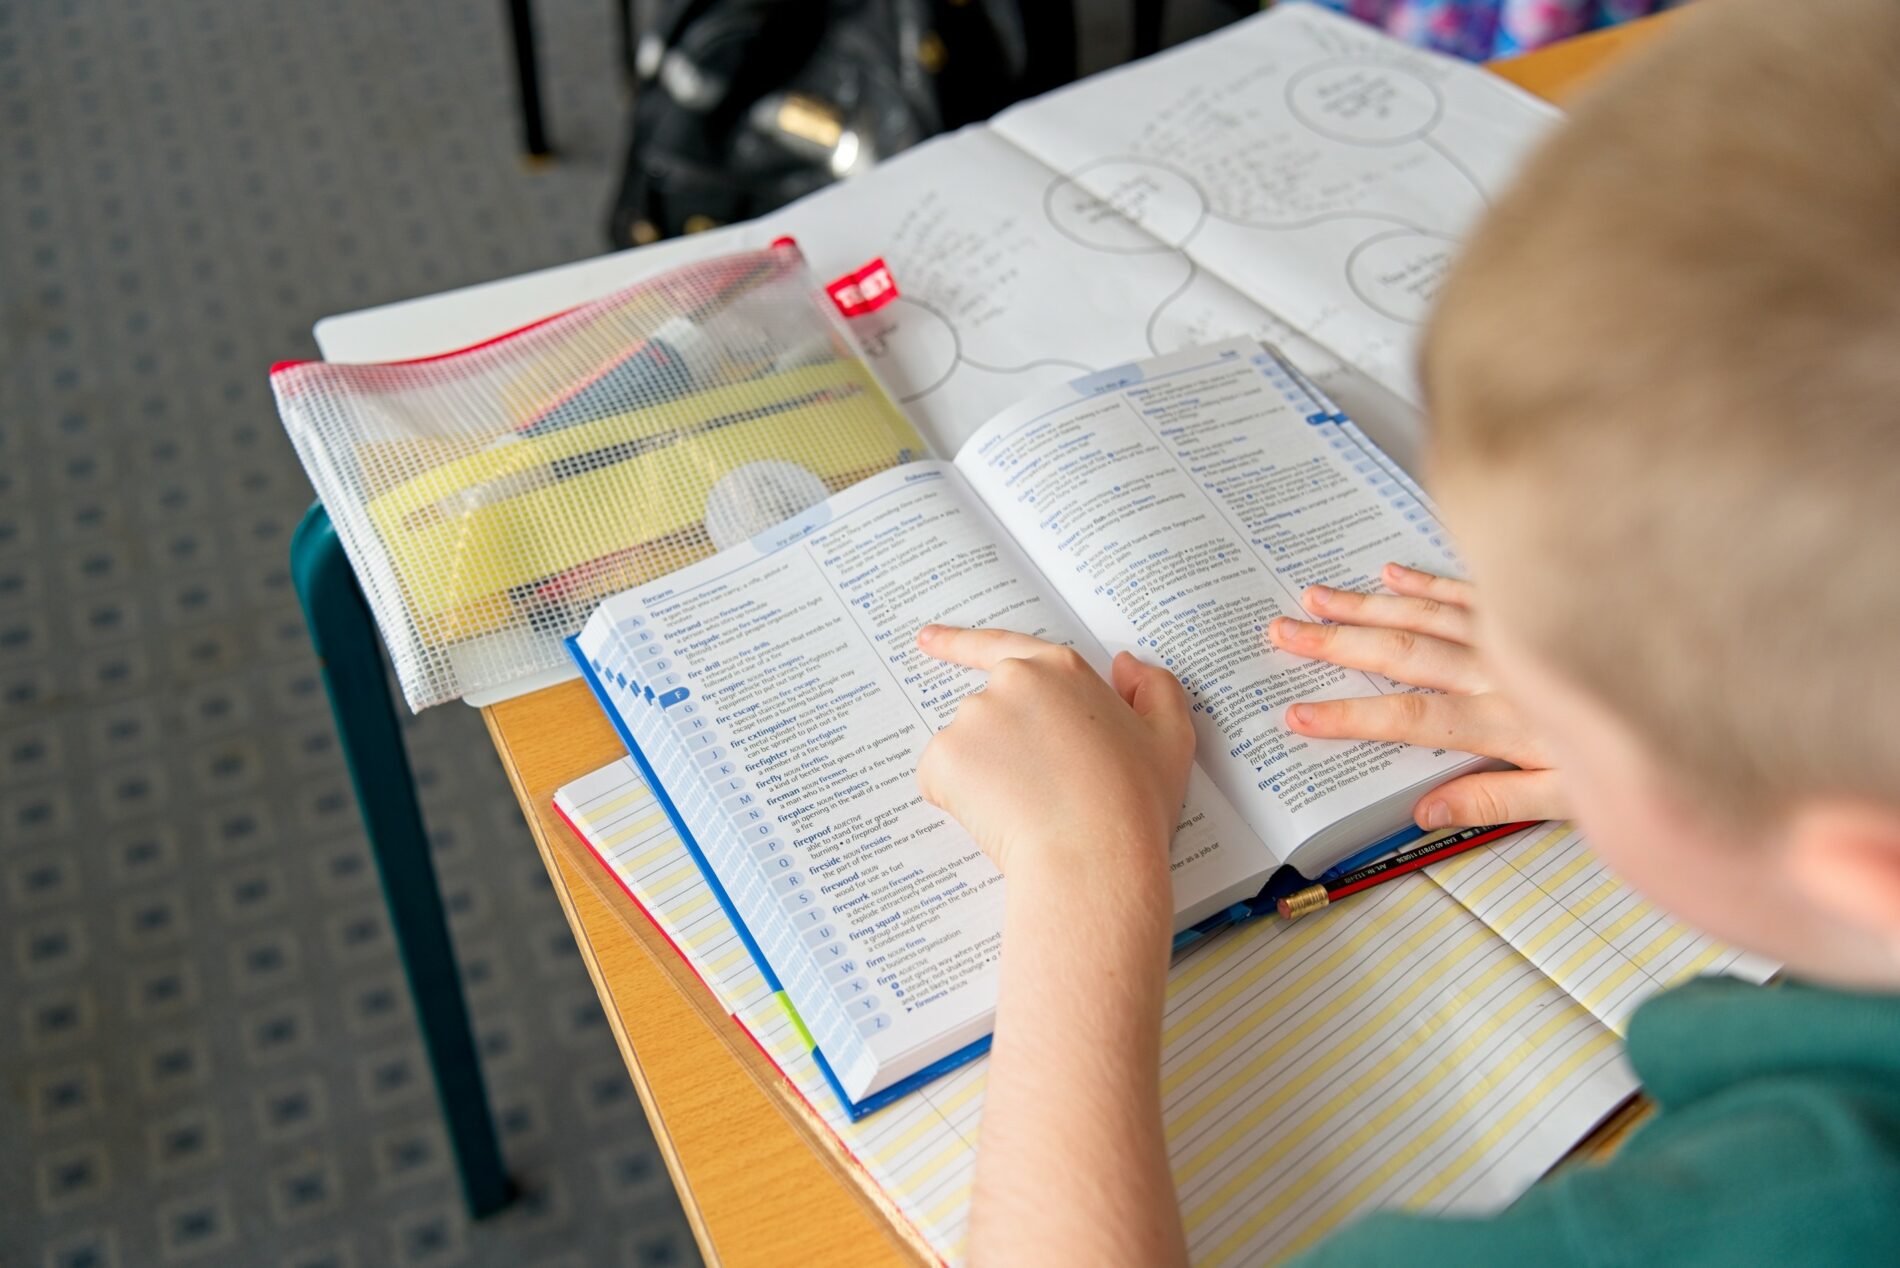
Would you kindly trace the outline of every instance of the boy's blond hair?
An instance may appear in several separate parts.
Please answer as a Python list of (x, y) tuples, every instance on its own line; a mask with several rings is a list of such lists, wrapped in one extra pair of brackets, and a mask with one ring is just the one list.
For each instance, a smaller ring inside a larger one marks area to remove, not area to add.
[(1656, 45), (1593, 89), (1476, 234), (1445, 286), (1427, 341), (1423, 370), (1435, 420), (1434, 474), (1467, 500), (1493, 490), (1521, 515), (1528, 587), (1498, 600), (1550, 666), (1606, 703), (1709, 800), (1743, 815), (1773, 815), (1811, 797), (1837, 794), (1900, 803), (1900, 0), (1700, 0)]

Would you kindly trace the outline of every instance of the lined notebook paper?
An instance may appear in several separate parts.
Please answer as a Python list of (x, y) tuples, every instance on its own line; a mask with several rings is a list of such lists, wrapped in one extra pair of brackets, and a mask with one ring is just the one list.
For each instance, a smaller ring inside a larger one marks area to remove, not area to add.
[[(1607, 875), (1572, 828), (1545, 824), (1295, 923), (1259, 919), (1198, 943), (1172, 967), (1164, 1023), (1163, 1096), (1170, 1155), (1194, 1263), (1251, 1265), (1294, 1252), (1374, 1206), (1478, 1213), (1508, 1203), (1635, 1090), (1618, 1042), (1623, 1023), (1639, 999), (1691, 973), (1726, 970), (1761, 977), (1766, 967), (1666, 919)], [(858, 1122), (849, 1121), (650, 792), (624, 760), (563, 787), (555, 805), (619, 884), (682, 954), (720, 1003), (778, 1064), (796, 1095), (946, 1264), (961, 1263), (987, 1061), (978, 1061)]]

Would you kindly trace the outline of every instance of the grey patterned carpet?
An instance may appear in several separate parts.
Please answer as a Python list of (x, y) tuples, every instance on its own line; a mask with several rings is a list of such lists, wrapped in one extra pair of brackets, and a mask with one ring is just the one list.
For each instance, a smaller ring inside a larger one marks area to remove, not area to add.
[(501, 5), (428, 0), (0, 0), (0, 1005), (0, 1265), (642, 1265), (692, 1262), (694, 1248), (594, 995), (476, 714), (456, 704), (429, 712), (410, 735), (507, 1156), (528, 1197), (480, 1226), (466, 1221), (387, 921), (287, 575), (287, 536), (311, 496), (274, 416), (264, 374), (273, 360), (316, 355), (308, 330), (319, 316), (577, 258), (596, 251), (621, 120), (610, 0), (537, 0), (560, 164), (532, 173), (517, 159)]

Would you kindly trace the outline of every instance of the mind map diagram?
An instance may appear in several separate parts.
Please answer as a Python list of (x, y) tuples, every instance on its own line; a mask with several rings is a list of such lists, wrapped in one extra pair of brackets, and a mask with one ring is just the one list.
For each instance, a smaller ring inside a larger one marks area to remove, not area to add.
[(1266, 37), (1157, 59), (1010, 111), (988, 126), (934, 141), (795, 209), (799, 239), (842, 268), (862, 260), (870, 243), (889, 263), (901, 297), (852, 327), (893, 394), (946, 440), (962, 436), (989, 414), (1041, 388), (1108, 366), (1240, 333), (1273, 341), (1316, 382), (1366, 378), (1412, 400), (1411, 347), (1457, 244), (1548, 116), (1488, 76), (1295, 17)]
[[(1348, 55), (1313, 64), (1283, 78), (1266, 65), (1224, 84), (1192, 88), (1160, 110), (1123, 153), (1086, 162), (1049, 184), (1044, 212), (1059, 232), (1102, 251), (1171, 250), (1198, 256), (1193, 246), (1210, 224), (1264, 235), (1349, 225), (1354, 237), (1337, 259), (1340, 281), (1367, 310), (1398, 324), (1417, 326), (1428, 310), (1465, 225), (1489, 203), (1489, 193), (1475, 171), (1433, 133), (1446, 115), (1440, 84), (1421, 70), (1374, 57)], [(1223, 256), (1237, 250), (1231, 231), (1219, 250)], [(1253, 251), (1275, 249), (1263, 241)]]

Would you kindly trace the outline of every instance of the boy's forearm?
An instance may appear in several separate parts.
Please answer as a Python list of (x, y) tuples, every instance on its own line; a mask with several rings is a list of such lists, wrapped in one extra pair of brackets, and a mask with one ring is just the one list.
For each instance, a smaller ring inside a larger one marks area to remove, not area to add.
[(1186, 1261), (1177, 1201), (1167, 1163), (1159, 1102), (1160, 1019), (1166, 978), (1170, 913), (1165, 862), (1147, 875), (1041, 875), (1033, 865), (1011, 870), (996, 1028), (982, 1125), (972, 1223), (972, 1260), (980, 1265), (1063, 1262), (1162, 1266)]

